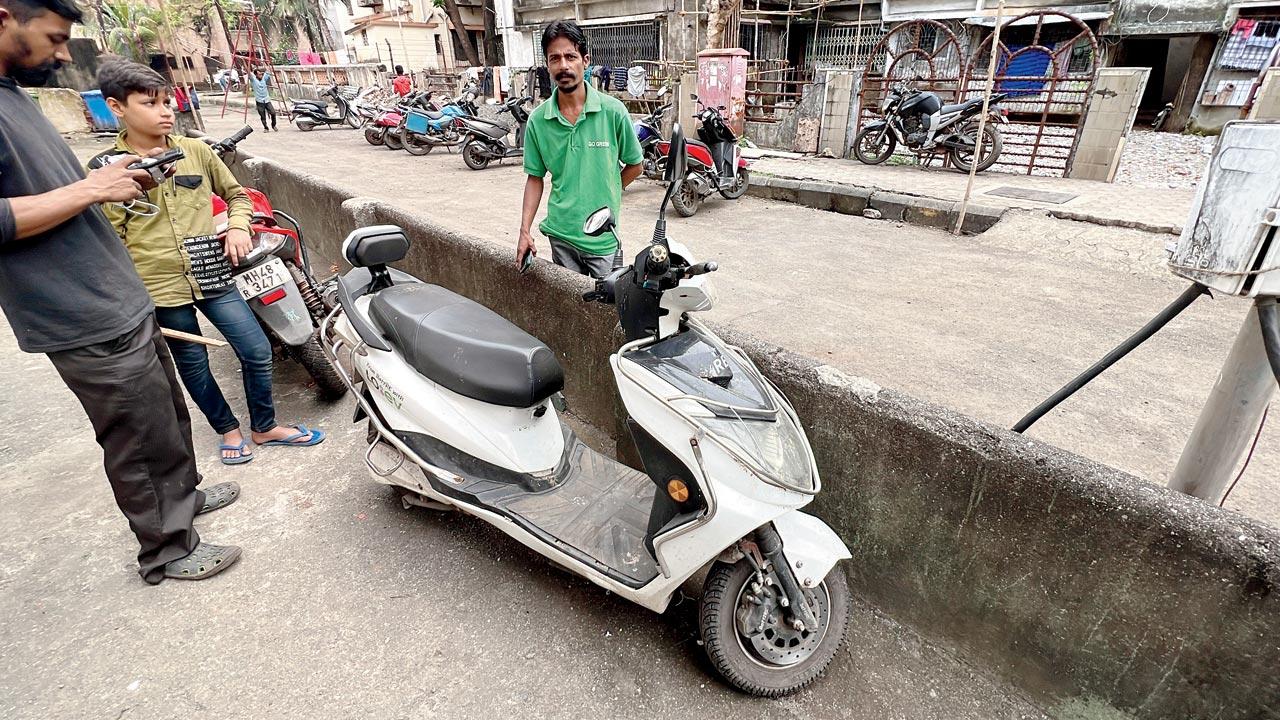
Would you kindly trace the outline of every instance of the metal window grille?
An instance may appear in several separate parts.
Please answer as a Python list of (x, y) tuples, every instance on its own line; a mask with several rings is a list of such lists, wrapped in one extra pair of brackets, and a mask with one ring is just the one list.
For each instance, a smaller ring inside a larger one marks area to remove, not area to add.
[(739, 47), (748, 51), (751, 57), (758, 60), (780, 59), (785, 57), (785, 49), (783, 43), (783, 29), (768, 23), (755, 23), (747, 19), (741, 23), (739, 29)]
[(811, 39), (807, 48), (805, 64), (811, 68), (816, 66), (844, 68), (854, 68), (866, 65), (873, 49), (886, 34), (880, 22), (862, 22), (860, 34), (858, 24), (830, 26), (819, 28), (816, 39)]
[[(592, 65), (627, 66), (637, 61), (657, 61), (661, 59), (661, 35), (659, 22), (654, 21), (583, 26)], [(546, 59), (539, 40), (535, 45), (539, 65), (546, 65)]]

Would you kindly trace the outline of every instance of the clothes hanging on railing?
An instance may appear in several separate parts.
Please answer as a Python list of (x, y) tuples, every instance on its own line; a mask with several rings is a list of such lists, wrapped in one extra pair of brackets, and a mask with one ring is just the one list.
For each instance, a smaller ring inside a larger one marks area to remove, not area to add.
[(631, 67), (627, 72), (627, 91), (633, 97), (641, 97), (647, 92), (647, 70), (642, 66), (637, 65)]
[(1234, 24), (1221, 53), (1218, 64), (1221, 69), (1251, 72), (1256, 72), (1266, 67), (1274, 49), (1280, 41), (1280, 22), (1240, 19)]

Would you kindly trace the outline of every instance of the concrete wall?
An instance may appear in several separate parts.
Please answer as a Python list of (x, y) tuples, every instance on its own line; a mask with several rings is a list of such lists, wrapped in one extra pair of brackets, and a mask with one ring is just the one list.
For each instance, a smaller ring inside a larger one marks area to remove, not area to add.
[(816, 81), (806, 86), (803, 96), (793, 109), (777, 110), (778, 122), (746, 122), (744, 135), (758, 146), (789, 151), (813, 153), (820, 149), (819, 140), (824, 114), (826, 97), (824, 75)]
[(42, 112), (59, 133), (86, 133), (92, 130), (84, 100), (77, 91), (63, 88), (36, 88), (30, 90), (35, 96)]
[[(1267, 718), (1280, 704), (1280, 532), (1061, 450), (905, 396), (725, 327), (726, 339), (743, 347), (792, 400), (809, 434), (826, 487), (811, 509), (831, 523), (853, 550), (854, 559), (845, 565), (857, 591), (888, 614), (958, 648), (963, 657), (1008, 676), (1061, 718)], [(274, 204), (302, 219), (308, 240), (323, 257), (336, 258), (339, 240), (357, 223), (393, 222), (404, 226), (415, 244), (401, 268), (474, 298), (545, 340), (565, 363), (570, 411), (617, 437), (620, 411), (605, 357), (618, 345), (611, 308), (580, 302), (589, 281), (540, 262), (525, 276), (513, 269), (508, 249), (446, 230), (429, 220), (372, 201), (350, 200), (345, 191), (256, 159), (234, 168), (244, 182), (268, 192)]]

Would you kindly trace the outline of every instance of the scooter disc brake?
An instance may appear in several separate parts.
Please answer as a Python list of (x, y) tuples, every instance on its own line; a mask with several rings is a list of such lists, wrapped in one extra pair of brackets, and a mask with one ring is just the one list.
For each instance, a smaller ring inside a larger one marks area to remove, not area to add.
[[(830, 616), (830, 603), (825, 582), (816, 588), (805, 590), (805, 595), (818, 620), (818, 627), (796, 630), (788, 622), (786, 610), (775, 602), (766, 602), (766, 606), (771, 606), (764, 620), (763, 632), (746, 637), (739, 627), (737, 638), (740, 646), (746, 655), (758, 664), (768, 668), (788, 667), (801, 663), (817, 650), (825, 636)], [(750, 600), (750, 583), (745, 583), (734, 606), (741, 614), (745, 609), (748, 614), (761, 607)], [(773, 587), (764, 589), (767, 594), (781, 591)]]

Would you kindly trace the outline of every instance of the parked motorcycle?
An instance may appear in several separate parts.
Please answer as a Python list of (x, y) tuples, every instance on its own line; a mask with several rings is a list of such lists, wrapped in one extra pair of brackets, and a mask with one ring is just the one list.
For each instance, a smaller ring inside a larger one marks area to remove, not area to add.
[[(346, 125), (352, 128), (360, 127), (362, 119), (353, 106), (355, 96), (340, 92), (337, 84), (331, 84), (321, 95), (321, 101), (293, 101), (292, 116), (294, 124), (302, 131), (310, 131), (319, 126), (326, 126), (330, 127)], [(336, 104), (336, 114), (330, 114), (327, 99), (332, 99)]]
[(394, 150), (398, 150), (403, 148), (400, 138), (400, 127), (404, 119), (404, 115), (423, 97), (428, 94), (421, 91), (415, 91), (397, 101), (393, 104), (381, 110), (376, 116), (372, 123), (366, 125), (364, 131), (365, 140), (373, 145), (382, 145)]
[(498, 108), (497, 113), (510, 113), (516, 122), (513, 145), (508, 143), (507, 138), (513, 132), (512, 128), (496, 120), (473, 117), (459, 118), (461, 132), (465, 138), (461, 153), (465, 163), (472, 171), (486, 168), (491, 161), (522, 157), (526, 127), (530, 113), (523, 107), (532, 101), (533, 97), (509, 98)]
[[(880, 107), (885, 119), (868, 124), (854, 137), (853, 150), (855, 157), (865, 164), (881, 164), (891, 157), (899, 143), (918, 155), (927, 155), (942, 151), (947, 151), (954, 166), (967, 173), (971, 168), (976, 144), (983, 98), (974, 98), (958, 104), (944, 105), (935, 93), (916, 90), (900, 83), (891, 87)], [(983, 156), (977, 167), (978, 172), (986, 170), (996, 162), (1002, 150), (1002, 138), (997, 124), (1007, 124), (1007, 110), (994, 107), (1009, 95), (995, 92), (989, 103), (989, 119), (983, 130)]]
[[(686, 144), (677, 125), (668, 154), (668, 185), (651, 243), (635, 257), (634, 264), (612, 272), (582, 299), (614, 305), (628, 341), (609, 358), (644, 473), (591, 450), (562, 419), (564, 373), (553, 350), (479, 303), (387, 267), (407, 254), (410, 243), (401, 228), (383, 225), (357, 229), (344, 241), (343, 254), (354, 267), (338, 280), (339, 307), (325, 320), (321, 335), (327, 355), (358, 401), (357, 419), (368, 419), (366, 463), (376, 481), (396, 487), (406, 507), (455, 508), (487, 522), (573, 573), (655, 612), (663, 612), (682, 582), (707, 567), (699, 615), (702, 638), (712, 664), (733, 686), (767, 698), (796, 692), (821, 675), (845, 637), (851, 605), (847, 581), (836, 563), (851, 556), (842, 541), (821, 519), (799, 512), (822, 489), (813, 454), (795, 410), (740, 349), (727, 344), (690, 314), (711, 309), (715, 295), (705, 274), (717, 270), (714, 262), (698, 262), (688, 248), (665, 237), (665, 213), (686, 168)], [(583, 232), (595, 236), (613, 232), (613, 219), (607, 206), (587, 217)]]
[[(326, 399), (335, 399), (347, 393), (347, 386), (328, 361), (320, 344), (317, 329), (333, 307), (331, 295), (312, 273), (307, 247), (298, 221), (284, 212), (273, 208), (263, 192), (245, 187), (254, 208), (251, 223), (252, 250), (233, 269), (233, 278), (237, 289), (251, 308), (272, 343), (304, 368), (316, 383), (319, 395)], [(247, 126), (235, 134), (211, 145), (220, 156), (234, 158), (236, 145), (253, 131)], [(213, 212), (220, 237), (226, 234), (226, 204), (215, 194)]]
[[(400, 128), (400, 141), (406, 151), (417, 156), (426, 155), (436, 146), (456, 147), (466, 141), (456, 120), (463, 117), (474, 116), (477, 110), (472, 99), (465, 92), (463, 96), (450, 102), (438, 110), (421, 108), (412, 109), (405, 115)], [(425, 102), (429, 102), (429, 95)]]
[[(719, 109), (702, 105), (701, 101), (695, 93), (691, 98), (703, 108), (694, 116), (700, 123), (698, 130), (699, 140), (687, 140), (689, 166), (687, 175), (672, 196), (672, 205), (680, 216), (689, 217), (696, 213), (702, 201), (717, 191), (724, 199), (737, 199), (746, 193), (750, 182), (749, 164), (741, 155), (737, 136), (727, 124)], [(669, 155), (670, 143), (659, 140), (658, 147), (660, 154)]]
[[(672, 106), (668, 103), (657, 108), (648, 115), (635, 123), (634, 127), (643, 152), (644, 177), (655, 180), (662, 178), (665, 162), (665, 157), (659, 147), (662, 140), (661, 133), (662, 117)], [(663, 97), (668, 90), (664, 86), (658, 93), (659, 98)]]

